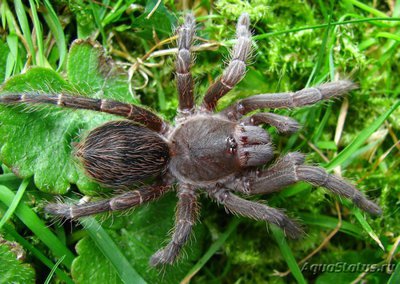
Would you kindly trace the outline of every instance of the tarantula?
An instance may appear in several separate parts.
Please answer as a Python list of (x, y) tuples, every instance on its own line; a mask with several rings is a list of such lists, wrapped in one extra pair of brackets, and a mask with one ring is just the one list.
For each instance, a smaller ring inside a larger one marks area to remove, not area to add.
[(319, 167), (304, 164), (304, 155), (297, 152), (286, 154), (268, 167), (262, 168), (274, 158), (273, 147), (270, 136), (260, 125), (266, 124), (275, 127), (281, 134), (290, 134), (301, 128), (295, 120), (278, 114), (260, 112), (246, 117), (250, 112), (267, 108), (292, 108), (313, 104), (319, 101), (340, 96), (356, 88), (356, 84), (346, 80), (332, 82), (294, 92), (254, 95), (239, 101), (219, 112), (214, 112), (218, 100), (231, 90), (244, 76), (252, 44), (249, 15), (243, 13), (238, 20), (236, 31), (237, 40), (231, 52), (231, 59), (221, 77), (209, 87), (200, 105), (195, 105), (193, 80), (190, 71), (192, 60), (190, 51), (195, 31), (195, 20), (193, 14), (187, 14), (183, 25), (178, 30), (178, 49), (176, 61), (176, 76), (179, 99), (178, 113), (173, 124), (168, 123), (152, 112), (139, 106), (110, 100), (71, 96), (64, 94), (43, 94), (39, 93), (7, 94), (0, 97), (0, 102), (4, 104), (26, 103), (31, 104), (53, 104), (62, 107), (99, 111), (121, 116), (126, 120), (111, 121), (93, 130), (76, 147), (75, 154), (82, 163), (87, 175), (105, 187), (127, 190), (109, 199), (73, 205), (61, 203), (47, 205), (46, 210), (50, 213), (72, 219), (107, 211), (124, 210), (156, 199), (176, 187), (178, 199), (175, 226), (171, 241), (153, 255), (150, 261), (150, 265), (170, 264), (174, 262), (188, 239), (199, 213), (198, 198), (201, 188), (211, 198), (224, 206), (230, 212), (274, 224), (282, 228), (287, 236), (295, 238), (303, 233), (298, 225), (279, 210), (261, 203), (247, 200), (235, 194), (252, 195), (276, 192), (299, 181), (304, 181), (316, 186), (321, 186), (336, 194), (352, 200), (356, 206), (372, 214), (381, 214), (381, 208), (369, 200), (351, 184)]

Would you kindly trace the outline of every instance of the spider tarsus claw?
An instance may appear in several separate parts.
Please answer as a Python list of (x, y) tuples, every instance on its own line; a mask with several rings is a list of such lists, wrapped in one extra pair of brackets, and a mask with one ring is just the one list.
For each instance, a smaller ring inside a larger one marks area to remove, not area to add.
[(44, 208), (45, 212), (49, 213), (53, 215), (61, 216), (61, 217), (69, 219), (73, 218), (73, 216), (71, 216), (71, 210), (70, 206), (62, 203), (48, 203)]
[(341, 87), (347, 91), (354, 90), (354, 89), (358, 89), (359, 87), (360, 86), (356, 83), (350, 80), (342, 80), (338, 81), (340, 82), (342, 86)]
[(304, 232), (301, 226), (295, 222), (291, 220), (287, 219), (283, 225), (282, 228), (284, 231), (285, 235), (292, 239), (299, 239), (303, 234), (304, 236)]
[(279, 129), (278, 128), (279, 133), (286, 134), (290, 134), (295, 133), (301, 128), (300, 124), (296, 121), (293, 120), (284, 125)]
[(353, 202), (361, 209), (373, 215), (378, 216), (382, 215), (382, 210), (378, 205), (371, 201), (367, 199), (355, 200), (353, 198)]
[(175, 258), (171, 257), (167, 257), (166, 254), (165, 249), (160, 249), (162, 250), (159, 250), (155, 253), (153, 255), (150, 260), (149, 264), (153, 267), (158, 267), (167, 264), (173, 264)]
[(382, 215), (383, 212), (381, 208), (376, 204), (370, 201), (369, 202), (369, 207), (366, 211), (374, 215), (378, 216)]
[(150, 266), (155, 267), (156, 267), (163, 263), (161, 255), (163, 253), (160, 251), (158, 251), (151, 257), (149, 262)]
[(335, 81), (323, 84), (315, 87), (316, 88), (320, 91), (324, 100), (332, 98), (341, 96), (353, 90), (358, 89), (358, 84), (354, 83), (353, 81), (347, 80), (341, 80), (339, 81)]
[(246, 25), (244, 26), (249, 27), (250, 23), (250, 21), (249, 14), (247, 13), (242, 13), (239, 18), (238, 20), (238, 24), (241, 25)]
[(186, 22), (189, 26), (190, 25), (194, 24), (195, 20), (195, 18), (193, 14), (194, 13), (187, 13), (185, 17), (185, 24)]

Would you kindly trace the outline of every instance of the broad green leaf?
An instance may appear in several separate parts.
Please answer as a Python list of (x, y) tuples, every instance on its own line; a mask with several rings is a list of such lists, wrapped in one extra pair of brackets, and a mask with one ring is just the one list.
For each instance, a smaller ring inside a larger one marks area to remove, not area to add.
[(76, 249), (79, 255), (76, 259), (73, 264), (72, 271), (73, 278), (75, 283), (84, 283), (90, 277), (92, 283), (123, 283), (118, 276), (118, 275), (114, 268), (110, 263), (98, 249), (93, 242), (89, 237), (86, 237), (77, 243)]
[[(178, 283), (186, 274), (194, 264), (200, 255), (201, 251), (201, 242), (204, 229), (201, 224), (196, 225), (195, 230), (189, 242), (188, 246), (184, 248), (184, 252), (181, 255), (182, 257), (175, 266), (163, 268), (161, 275), (160, 270), (149, 267), (148, 263), (151, 255), (164, 246), (169, 239), (170, 235), (169, 233), (173, 225), (176, 198), (171, 195), (165, 197), (146, 206), (136, 209), (134, 213), (125, 217), (119, 217), (119, 220), (123, 220), (123, 223), (118, 230), (107, 230), (108, 233), (121, 250), (132, 266), (140, 275), (143, 279), (149, 283)], [(122, 283), (110, 261), (106, 259), (94, 240), (87, 237), (78, 242), (76, 249), (78, 256), (73, 263), (72, 270), (72, 275), (76, 283), (87, 283), (87, 279), (91, 279), (91, 283)]]
[[(80, 132), (91, 128), (101, 121), (101, 116), (88, 112), (84, 114), (80, 111), (58, 110), (54, 107), (34, 106), (26, 106), (14, 107), (0, 105), (1, 114), (0, 129), (0, 159), (20, 177), (26, 178), (33, 175), (36, 186), (43, 191), (55, 193), (65, 193), (69, 188), (71, 183), (76, 183), (80, 182), (83, 189), (87, 188), (89, 182), (72, 158), (72, 142), (79, 142)], [(37, 91), (48, 93), (66, 92), (71, 93), (72, 87), (55, 72), (45, 68), (33, 68), (25, 74), (16, 76), (7, 81), (2, 87), (1, 92), (16, 92)]]
[[(0, 160), (10, 168), (19, 176), (25, 178), (34, 175), (34, 181), (37, 187), (44, 191), (54, 193), (64, 193), (70, 188), (70, 184), (77, 184), (82, 193), (88, 193), (94, 190), (99, 190), (99, 186), (90, 181), (84, 174), (82, 169), (73, 157), (73, 144), (79, 142), (88, 131), (101, 124), (111, 119), (117, 119), (117, 117), (91, 111), (63, 109), (53, 106), (44, 105), (38, 106), (8, 106), (0, 105), (1, 118), (0, 123)], [(122, 101), (132, 102), (136, 101), (129, 95), (129, 90), (126, 73), (116, 67), (114, 63), (103, 55), (102, 49), (92, 42), (77, 41), (72, 45), (69, 55), (67, 74), (68, 78), (64, 79), (57, 73), (49, 69), (41, 68), (32, 68), (27, 73), (10, 78), (0, 89), (0, 93), (20, 93), (36, 91), (44, 93), (64, 93), (114, 99)]]
[(104, 53), (103, 47), (98, 43), (90, 41), (76, 40), (71, 47), (67, 64), (67, 68), (68, 80), (80, 93), (87, 94), (92, 97), (96, 97), (107, 98), (126, 102), (135, 103), (139, 102), (129, 93), (128, 76), (126, 72), (115, 64), (113, 60), (105, 56)]
[[(0, 283), (35, 283), (35, 272), (29, 264), (25, 264), (17, 258), (17, 254), (14, 249), (18, 248), (22, 250), (18, 244), (7, 242), (2, 242), (0, 245)], [(12, 245), (13, 249), (10, 249)]]

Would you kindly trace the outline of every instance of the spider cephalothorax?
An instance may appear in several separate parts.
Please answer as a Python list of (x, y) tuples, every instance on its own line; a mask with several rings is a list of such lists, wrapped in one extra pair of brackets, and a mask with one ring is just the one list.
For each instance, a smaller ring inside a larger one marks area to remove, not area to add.
[(178, 114), (173, 124), (164, 121), (152, 112), (138, 106), (114, 101), (70, 96), (63, 94), (45, 94), (39, 93), (7, 94), (0, 97), (0, 103), (6, 104), (27, 103), (53, 104), (64, 107), (105, 112), (121, 116), (126, 119), (109, 122), (91, 131), (76, 147), (75, 153), (89, 177), (107, 187), (127, 190), (110, 199), (74, 205), (61, 204), (49, 204), (46, 209), (50, 213), (68, 218), (76, 218), (106, 211), (124, 210), (158, 198), (176, 185), (178, 200), (175, 228), (170, 243), (152, 256), (151, 264), (156, 265), (174, 262), (189, 236), (198, 214), (197, 198), (200, 191), (206, 192), (208, 196), (226, 207), (229, 212), (272, 223), (282, 228), (289, 237), (295, 238), (302, 232), (299, 226), (278, 209), (239, 197), (235, 193), (246, 195), (265, 194), (278, 191), (299, 181), (305, 181), (317, 186), (322, 186), (336, 194), (351, 199), (357, 207), (372, 214), (381, 214), (381, 209), (350, 184), (336, 176), (329, 174), (322, 168), (304, 164), (304, 155), (297, 152), (285, 154), (268, 167), (261, 167), (273, 159), (273, 147), (269, 134), (258, 125), (266, 124), (275, 127), (280, 133), (289, 134), (299, 130), (299, 124), (293, 119), (275, 114), (262, 112), (246, 116), (250, 112), (266, 108), (285, 108), (300, 107), (342, 95), (355, 88), (355, 84), (346, 80), (328, 83), (295, 92), (254, 95), (239, 101), (219, 113), (214, 110), (219, 99), (232, 89), (243, 78), (251, 48), (251, 33), (249, 29), (249, 17), (246, 13), (240, 16), (237, 26), (237, 40), (232, 50), (231, 59), (223, 74), (208, 90), (199, 106), (194, 104), (193, 83), (190, 68), (192, 62), (190, 50), (194, 34), (195, 20), (190, 13), (178, 31), (178, 50), (176, 64), (176, 73), (179, 102)]

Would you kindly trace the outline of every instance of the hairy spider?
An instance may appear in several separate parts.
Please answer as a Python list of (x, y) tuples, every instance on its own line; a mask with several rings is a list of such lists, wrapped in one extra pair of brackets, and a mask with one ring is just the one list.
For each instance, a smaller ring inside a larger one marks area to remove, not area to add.
[[(302, 232), (299, 226), (279, 210), (260, 203), (247, 200), (235, 194), (252, 195), (276, 192), (299, 181), (304, 181), (316, 186), (321, 186), (336, 194), (352, 200), (356, 206), (372, 214), (381, 214), (381, 209), (367, 198), (352, 185), (337, 176), (329, 174), (322, 168), (304, 164), (304, 155), (297, 152), (286, 154), (268, 167), (262, 168), (274, 158), (270, 135), (260, 125), (266, 124), (275, 127), (280, 133), (289, 134), (299, 130), (299, 124), (291, 118), (271, 113), (258, 113), (247, 116), (250, 112), (266, 108), (292, 108), (313, 104), (319, 101), (340, 96), (356, 88), (356, 84), (346, 80), (332, 82), (294, 92), (254, 95), (239, 101), (219, 112), (214, 112), (218, 100), (231, 90), (245, 75), (246, 65), (252, 46), (249, 16), (243, 13), (237, 22), (236, 33), (237, 40), (231, 52), (231, 60), (220, 78), (210, 86), (200, 106), (195, 105), (193, 91), (193, 80), (190, 71), (192, 60), (190, 51), (195, 31), (195, 20), (193, 14), (188, 14), (183, 25), (178, 30), (178, 51), (176, 61), (176, 74), (179, 103), (178, 113), (173, 124), (168, 123), (153, 113), (139, 106), (110, 100), (71, 96), (64, 94), (43, 94), (39, 93), (9, 94), (0, 97), (0, 103), (7, 104), (27, 103), (32, 104), (53, 104), (62, 107), (99, 111), (121, 116), (127, 119), (108, 122), (93, 130), (77, 145), (75, 154), (82, 163), (87, 175), (97, 182), (110, 188), (127, 190), (109, 199), (73, 205), (60, 204), (50, 204), (45, 208), (50, 213), (68, 218), (77, 218), (107, 211), (125, 210), (153, 200), (176, 187), (178, 199), (175, 227), (170, 242), (151, 257), (150, 265), (170, 264), (174, 262), (188, 239), (198, 216), (199, 208), (197, 200), (201, 188), (211, 198), (224, 206), (230, 212), (277, 225), (291, 238), (297, 238)], [(147, 185), (137, 186), (138, 182), (149, 181)]]

